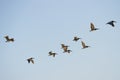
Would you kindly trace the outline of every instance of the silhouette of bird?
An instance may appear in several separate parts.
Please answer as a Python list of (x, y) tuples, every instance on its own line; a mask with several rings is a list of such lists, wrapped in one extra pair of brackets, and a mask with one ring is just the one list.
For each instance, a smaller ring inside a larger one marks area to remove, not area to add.
[(90, 23), (90, 26), (91, 30), (89, 31), (94, 31), (99, 29), (97, 27), (96, 29), (93, 23)]
[(49, 56), (51, 56), (55, 57), (57, 54), (58, 53), (53, 53), (51, 50), (49, 53)]
[(74, 41), (79, 41), (77, 40), (82, 39), (80, 38), (76, 36), (75, 36), (73, 40)]
[(34, 60), (33, 59), (35, 58), (30, 57), (32, 58), (28, 58), (27, 60), (29, 64), (31, 61), (34, 65)]
[(87, 46), (83, 41), (81, 41), (83, 49), (86, 48), (90, 47), (91, 46)]
[(5, 36), (4, 38), (6, 39), (6, 42), (11, 42), (9, 41), (14, 42), (14, 38), (9, 38), (9, 36)]
[(113, 24), (117, 22), (115, 21), (111, 20), (113, 21), (111, 21), (105, 24), (108, 24), (112, 26), (112, 27), (116, 26)]

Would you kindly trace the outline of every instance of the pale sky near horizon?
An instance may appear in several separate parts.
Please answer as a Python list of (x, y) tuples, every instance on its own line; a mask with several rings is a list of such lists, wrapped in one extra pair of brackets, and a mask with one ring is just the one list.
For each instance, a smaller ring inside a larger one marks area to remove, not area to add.
[[(0, 62), (0, 80), (120, 80), (120, 42), (119, 44), (120, 38), (120, 9), (119, 11), (120, 0), (0, 0), (0, 57), (1, 55)], [(63, 52), (61, 48), (62, 43), (70, 46), (69, 48), (73, 52), (69, 54)], [(10, 38), (14, 38), (16, 41), (7, 43), (6, 44), (4, 36), (9, 35)], [(99, 30), (92, 32), (89, 31), (91, 22), (94, 23), (95, 27), (100, 29)], [(48, 51), (52, 51), (58, 53), (55, 58), (48, 56)], [(34, 57), (35, 64), (28, 64), (26, 58)], [(110, 27), (112, 26), (105, 24), (112, 20), (116, 20), (115, 27)], [(91, 47), (86, 49), (82, 49), (81, 40)], [(77, 42), (72, 41), (74, 36), (79, 36), (77, 37), (83, 38)]]

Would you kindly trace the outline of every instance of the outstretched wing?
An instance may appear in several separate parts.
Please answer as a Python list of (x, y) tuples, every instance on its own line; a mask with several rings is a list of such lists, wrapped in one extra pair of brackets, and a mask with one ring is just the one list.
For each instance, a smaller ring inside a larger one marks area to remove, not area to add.
[(95, 27), (93, 23), (90, 23), (90, 25), (91, 31), (95, 29)]
[(66, 45), (63, 44), (61, 44), (61, 48), (62, 48)]
[(30, 59), (27, 59), (28, 63), (30, 63)]
[(84, 42), (82, 40), (81, 42), (84, 49), (86, 46)]
[(29, 60), (34, 64), (34, 60), (33, 59)]
[(73, 41), (77, 41), (81, 38), (79, 38), (75, 36), (73, 40)]
[(9, 40), (9, 36), (5, 36), (5, 38), (8, 42)]
[(114, 23), (111, 23), (111, 26), (114, 27), (115, 26)]
[(117, 21), (111, 21), (107, 23), (105, 23), (111, 25), (112, 27), (116, 26), (113, 24)]
[(10, 38), (12, 39), (10, 40), (14, 42), (14, 38)]

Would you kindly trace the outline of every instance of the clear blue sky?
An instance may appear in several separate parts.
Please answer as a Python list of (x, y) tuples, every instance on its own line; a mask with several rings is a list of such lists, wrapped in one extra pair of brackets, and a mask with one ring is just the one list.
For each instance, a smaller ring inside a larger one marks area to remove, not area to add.
[[(0, 80), (120, 80), (120, 22), (120, 10), (119, 8), (120, 4), (120, 0), (0, 0)], [(91, 47), (87, 49), (81, 49), (81, 41), (75, 42), (72, 41), (74, 36), (81, 37), (84, 42)], [(73, 53), (69, 54), (63, 53), (60, 44), (63, 43), (70, 46), (69, 49), (71, 49)], [(97, 31), (89, 32), (91, 22), (93, 22), (96, 27), (101, 29)], [(4, 37), (4, 36), (9, 35), (10, 37), (15, 39), (15, 42), (6, 43)], [(35, 57), (35, 64), (28, 64), (26, 59), (30, 57)], [(55, 58), (48, 56), (48, 52), (52, 50), (54, 52), (59, 53)], [(117, 21), (114, 28), (106, 24), (107, 22), (113, 20)]]

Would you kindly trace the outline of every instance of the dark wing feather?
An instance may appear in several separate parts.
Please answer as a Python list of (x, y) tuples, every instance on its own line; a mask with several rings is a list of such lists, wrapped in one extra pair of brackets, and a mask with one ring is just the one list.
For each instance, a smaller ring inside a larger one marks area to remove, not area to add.
[(84, 42), (82, 40), (81, 42), (84, 49), (86, 46)]
[(27, 59), (28, 63), (30, 63), (30, 59)]
[(34, 60), (33, 59), (29, 60), (34, 64)]
[(5, 36), (5, 38), (8, 42), (9, 40), (9, 36)]
[(94, 24), (92, 22), (90, 25), (91, 31), (94, 30), (95, 30)]

